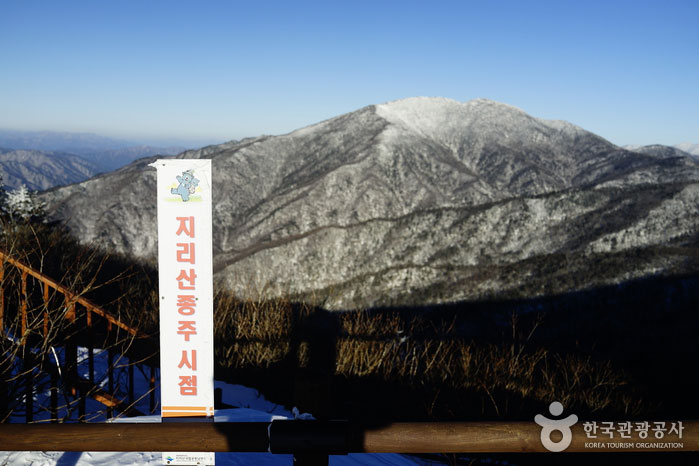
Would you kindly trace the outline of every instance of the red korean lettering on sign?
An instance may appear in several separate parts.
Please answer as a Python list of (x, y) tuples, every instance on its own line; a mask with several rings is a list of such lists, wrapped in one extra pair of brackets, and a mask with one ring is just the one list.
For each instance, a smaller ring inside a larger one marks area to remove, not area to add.
[(179, 376), (179, 380), (180, 394), (185, 395), (190, 395), (197, 396), (197, 377), (194, 375), (190, 376)]
[[(178, 320), (177, 334), (183, 338), (182, 343), (186, 345), (190, 340), (191, 336), (197, 334), (195, 312), (196, 314), (196, 294), (182, 294), (177, 296), (177, 311), (179, 315), (189, 317), (195, 320)], [(197, 353), (195, 349), (182, 349), (180, 361), (177, 367), (184, 372), (185, 370), (190, 373), (183, 375), (179, 375), (179, 391), (182, 396), (197, 396), (197, 378), (194, 374), (197, 370)], [(194, 241), (176, 243), (176, 261), (180, 264), (196, 265), (196, 245)], [(178, 289), (183, 290), (196, 291), (196, 269), (189, 267), (180, 269), (176, 279), (178, 283)], [(184, 236), (195, 239), (195, 216), (188, 217), (176, 217), (178, 226), (176, 232), (176, 236)]]
[(185, 262), (194, 265), (195, 263), (195, 243), (191, 242), (192, 243), (177, 243), (177, 263), (183, 263)]
[(176, 219), (179, 223), (178, 230), (177, 228), (176, 235), (179, 236), (183, 234), (191, 238), (195, 238), (194, 219), (193, 215), (188, 217), (176, 217)]
[(195, 290), (195, 281), (197, 276), (194, 269), (190, 268), (189, 271), (182, 269), (176, 279), (178, 282), (178, 288), (182, 290)]
[(196, 372), (197, 366), (197, 351), (195, 350), (188, 351), (183, 349), (180, 361), (177, 367), (181, 369), (186, 366), (188, 368)]
[(192, 315), (196, 312), (196, 297), (193, 295), (177, 295), (177, 306), (178, 314), (187, 316)]
[(189, 343), (190, 339), (190, 335), (197, 335), (196, 328), (196, 321), (178, 321), (178, 329), (177, 334), (184, 336), (184, 341)]

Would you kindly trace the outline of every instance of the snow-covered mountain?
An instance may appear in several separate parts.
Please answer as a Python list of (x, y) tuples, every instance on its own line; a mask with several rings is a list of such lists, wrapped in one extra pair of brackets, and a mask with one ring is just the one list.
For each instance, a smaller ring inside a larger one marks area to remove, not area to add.
[(60, 152), (52, 152), (32, 150), (9, 150), (0, 148), (0, 171), (3, 177), (3, 181), (6, 187), (16, 189), (23, 185), (32, 190), (44, 190), (55, 186), (68, 184), (83, 181), (95, 175), (99, 170), (97, 165), (76, 155)]
[(623, 148), (631, 151), (653, 155), (666, 156), (670, 154), (689, 156), (693, 156), (695, 158), (699, 157), (699, 144), (683, 143), (672, 146), (662, 145), (657, 144), (651, 145), (625, 145)]
[[(289, 294), (322, 299), (331, 309), (398, 304), (411, 305), (493, 297), (519, 297), (564, 292), (653, 274), (682, 272), (689, 262), (678, 250), (696, 244), (699, 230), (699, 163), (684, 155), (659, 156), (626, 150), (567, 122), (536, 119), (517, 108), (483, 99), (463, 103), (441, 98), (414, 98), (374, 105), (280, 136), (252, 138), (182, 153), (179, 158), (212, 158), (214, 170), (214, 229), (215, 271), (218, 279), (242, 296)], [(156, 252), (155, 171), (147, 167), (148, 158), (113, 173), (46, 193), (43, 198), (56, 218), (62, 219), (83, 240), (152, 259)], [(675, 253), (656, 253), (671, 245)]]
[(687, 143), (683, 143), (673, 146), (683, 151), (691, 154), (697, 156), (699, 156), (699, 144), (685, 142)]

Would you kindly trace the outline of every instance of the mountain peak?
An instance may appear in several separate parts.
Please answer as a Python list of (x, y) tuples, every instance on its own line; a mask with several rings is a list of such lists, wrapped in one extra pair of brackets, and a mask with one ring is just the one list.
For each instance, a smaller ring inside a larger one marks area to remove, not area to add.
[(526, 114), (522, 110), (513, 106), (484, 98), (473, 99), (465, 102), (461, 102), (453, 99), (441, 97), (431, 97), (419, 96), (390, 101), (376, 106), (377, 111), (388, 115), (393, 114), (421, 114), (428, 115), (438, 113), (477, 113), (489, 110), (503, 112), (514, 111), (521, 114)]
[[(214, 256), (217, 279), (240, 296), (252, 299), (258, 289), (269, 295), (326, 296), (328, 307), (345, 308), (404, 303), (412, 305), (482, 298), (493, 292), (515, 292), (526, 285), (531, 293), (539, 293), (545, 283), (561, 283), (560, 293), (595, 285), (583, 280), (571, 288), (555, 274), (559, 267), (551, 265), (549, 277), (539, 271), (541, 263), (557, 264), (563, 251), (580, 258), (570, 277), (598, 269), (595, 253), (652, 246), (666, 239), (669, 224), (677, 241), (696, 237), (697, 225), (692, 216), (698, 195), (699, 163), (679, 158), (660, 158), (623, 150), (595, 135), (568, 124), (537, 119), (516, 108), (486, 99), (461, 102), (443, 98), (417, 97), (366, 107), (287, 134), (212, 146), (181, 156), (214, 159)], [(156, 252), (155, 174), (134, 164), (129, 169), (42, 194), (52, 218), (60, 219), (85, 242), (93, 242), (147, 258)], [(619, 254), (619, 263), (610, 268), (609, 281), (642, 275), (651, 266), (625, 262)], [(113, 192), (130, 193), (114, 204)], [(652, 270), (663, 270), (661, 261)]]
[(510, 109), (522, 112), (522, 110), (511, 105), (499, 102), (486, 98), (476, 98), (463, 102), (449, 98), (437, 96), (415, 96), (386, 102), (377, 106), (385, 107), (404, 108), (411, 107), (415, 108), (434, 109), (441, 107), (457, 106), (474, 108), (487, 106), (498, 107), (505, 109)]
[(475, 99), (463, 102), (441, 97), (414, 97), (394, 101), (375, 106), (376, 112), (382, 118), (395, 125), (426, 135), (437, 136), (447, 134), (470, 132), (468, 130), (487, 131), (496, 127), (520, 127), (523, 120), (535, 120), (519, 108), (484, 98)]

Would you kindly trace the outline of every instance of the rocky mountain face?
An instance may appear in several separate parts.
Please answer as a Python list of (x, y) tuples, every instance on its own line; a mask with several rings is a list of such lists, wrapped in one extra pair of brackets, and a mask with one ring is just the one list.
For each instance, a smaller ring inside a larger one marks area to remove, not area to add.
[(78, 156), (62, 152), (50, 151), (0, 149), (0, 173), (2, 173), (4, 185), (8, 188), (17, 189), (23, 184), (31, 190), (44, 190), (59, 185), (63, 185), (83, 181), (98, 173), (98, 166)]
[[(252, 138), (182, 153), (181, 158), (212, 158), (214, 173), (214, 264), (217, 281), (245, 297), (288, 295), (321, 301), (327, 307), (337, 309), (390, 305), (416, 305), (498, 297), (527, 297), (582, 289), (660, 273), (682, 273), (697, 266), (686, 254), (699, 244), (699, 163), (682, 153), (663, 156), (625, 150), (570, 123), (537, 119), (514, 107), (482, 99), (462, 103), (441, 98), (414, 98), (367, 107), (281, 136)], [(43, 198), (53, 216), (64, 221), (81, 240), (150, 259), (156, 254), (155, 170), (146, 167), (154, 159), (143, 159), (115, 172), (45, 193)]]

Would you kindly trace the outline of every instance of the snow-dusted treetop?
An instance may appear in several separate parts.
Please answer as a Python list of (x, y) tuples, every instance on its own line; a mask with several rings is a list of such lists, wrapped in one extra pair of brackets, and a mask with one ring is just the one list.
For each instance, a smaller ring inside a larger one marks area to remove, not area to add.
[(12, 220), (28, 220), (34, 217), (42, 217), (43, 215), (45, 204), (38, 199), (35, 192), (28, 189), (25, 185), (21, 185), (18, 189), (12, 190), (7, 193), (5, 206), (4, 207)]

